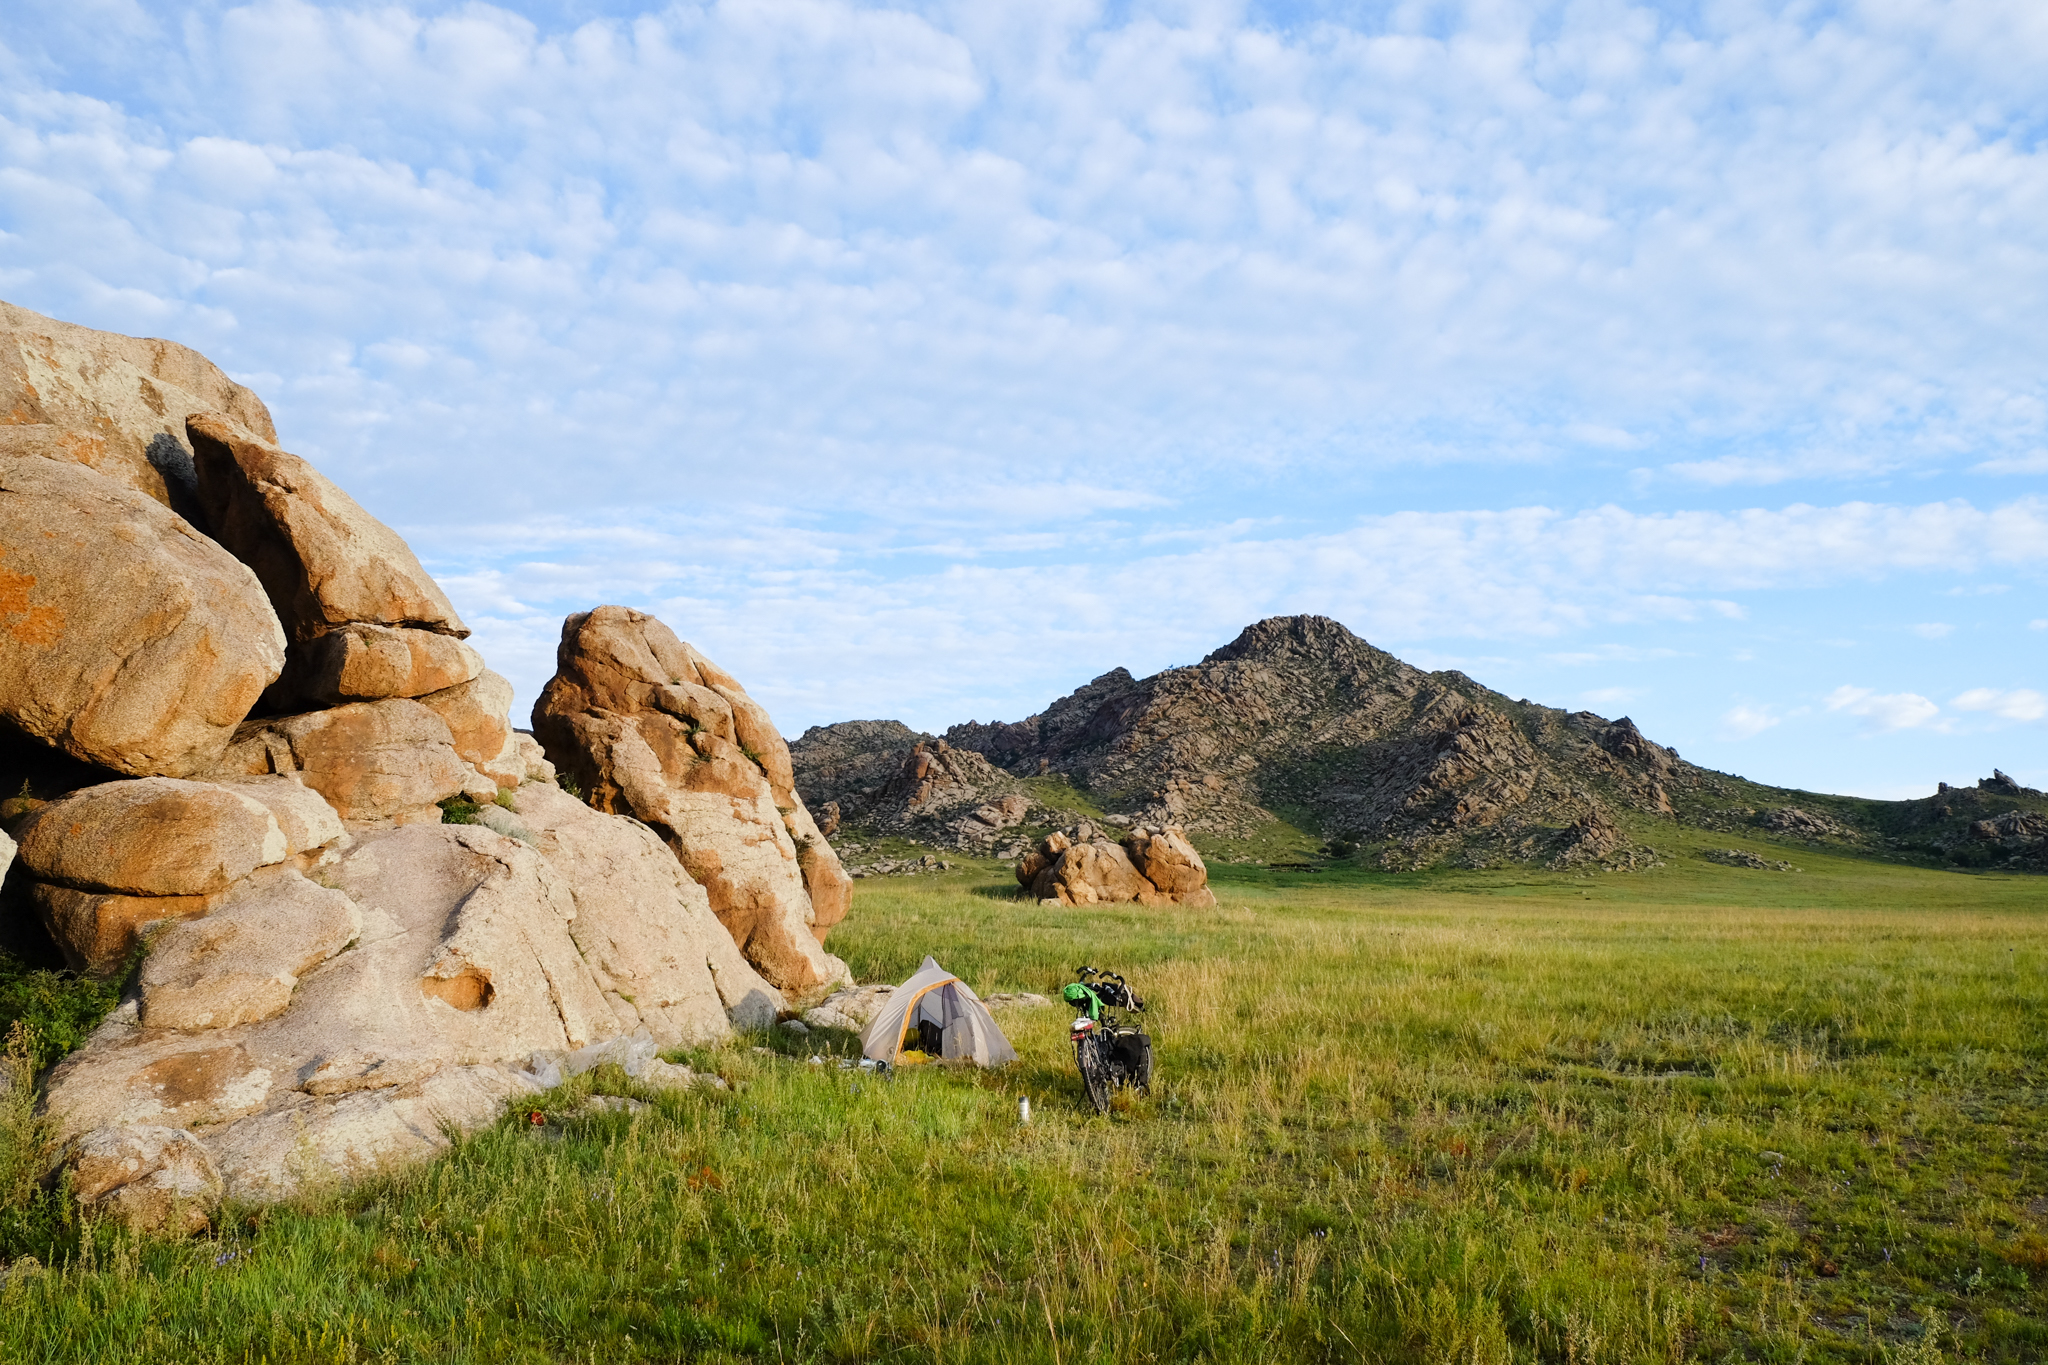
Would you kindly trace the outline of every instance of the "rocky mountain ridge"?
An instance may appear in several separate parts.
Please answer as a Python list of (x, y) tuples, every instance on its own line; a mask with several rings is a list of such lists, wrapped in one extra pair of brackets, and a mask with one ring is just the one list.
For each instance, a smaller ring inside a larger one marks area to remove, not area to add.
[[(1392, 867), (1507, 859), (1561, 863), (1631, 857), (1616, 815), (1671, 815), (1674, 802), (1713, 780), (1643, 736), (1633, 723), (1508, 700), (1457, 672), (1425, 673), (1374, 647), (1328, 618), (1305, 616), (1260, 621), (1198, 663), (1140, 679), (1116, 668), (1019, 723), (964, 723), (925, 743), (927, 754), (975, 754), (1011, 784), (1054, 775), (1068, 780), (1104, 809), (1138, 821), (1240, 837), (1276, 819), (1276, 810), (1334, 840), (1371, 845), (1377, 862)], [(830, 772), (878, 772), (889, 765), (887, 753), (853, 754), (855, 737), (828, 727), (808, 733), (791, 748), (807, 799), (833, 800)], [(886, 784), (865, 797), (867, 809), (895, 817), (905, 809)], [(827, 741), (838, 748), (833, 769), (811, 764), (812, 749)], [(980, 793), (962, 789), (955, 802), (963, 807)]]
[[(1102, 810), (1136, 822), (1174, 823), (1215, 839), (1242, 839), (1281, 818), (1385, 869), (1501, 864), (1644, 866), (1656, 860), (1644, 841), (1661, 821), (1716, 828), (1746, 825), (1782, 838), (1818, 838), (1874, 852), (1907, 848), (1966, 863), (1994, 845), (2003, 863), (2026, 868), (2038, 857), (2024, 791), (2001, 774), (1983, 784), (1985, 801), (2019, 798), (2015, 819), (1969, 832), (1990, 815), (1974, 796), (1933, 803), (1923, 818), (1908, 809), (1766, 788), (1694, 765), (1643, 735), (1634, 722), (1509, 698), (1456, 671), (1425, 672), (1377, 649), (1329, 618), (1296, 615), (1257, 622), (1199, 662), (1140, 679), (1115, 668), (1020, 722), (955, 724), (941, 737), (917, 736), (890, 721), (815, 728), (791, 746), (800, 788), (813, 801), (836, 799), (871, 827), (917, 828), (898, 782), (848, 792), (854, 778), (902, 768), (918, 743), (926, 753), (979, 755), (999, 775), (984, 789), (965, 783), (951, 793), (953, 809), (970, 809), (985, 791), (1044, 790), (1048, 779), (1069, 782)], [(1976, 820), (1931, 813), (1968, 803)]]

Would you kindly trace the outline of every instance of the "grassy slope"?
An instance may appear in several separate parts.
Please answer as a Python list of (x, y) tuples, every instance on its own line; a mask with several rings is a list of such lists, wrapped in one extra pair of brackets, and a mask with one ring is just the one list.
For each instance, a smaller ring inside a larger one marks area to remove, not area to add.
[[(1651, 875), (1417, 874), (1219, 868), (1216, 911), (1056, 910), (1009, 900), (997, 869), (859, 885), (854, 914), (832, 942), (863, 979), (901, 979), (928, 950), (981, 989), (1050, 989), (1080, 960), (1127, 969), (1152, 1001), (1162, 1085), (1106, 1122), (1083, 1113), (1058, 1011), (1005, 1016), (1024, 1060), (1005, 1074), (911, 1073), (887, 1084), (734, 1048), (711, 1057), (743, 1090), (662, 1098), (654, 1115), (551, 1122), (547, 1141), (512, 1119), (430, 1168), (309, 1205), (234, 1218), (220, 1242), (133, 1245), (103, 1228), (83, 1239), (91, 1265), (9, 1279), (0, 1292), (0, 1359), (897, 1360), (2036, 1360), (2048, 1357), (2048, 1120), (2042, 1109), (2048, 930), (2041, 879), (1931, 872), (1803, 849), (1796, 875), (1720, 868), (1677, 845)], [(1696, 842), (1786, 856), (1769, 841), (1702, 835)], [(1036, 1121), (1018, 1125), (1018, 1094), (1032, 1096)]]

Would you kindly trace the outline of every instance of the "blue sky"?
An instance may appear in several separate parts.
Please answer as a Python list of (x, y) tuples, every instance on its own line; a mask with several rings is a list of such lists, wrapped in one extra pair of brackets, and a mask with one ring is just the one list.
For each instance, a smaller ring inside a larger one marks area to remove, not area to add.
[(247, 5), (15, 0), (0, 38), (0, 297), (73, 321), (193, 344), (266, 397), (284, 437), (410, 538), (529, 705), (566, 612), (610, 600), (650, 608), (740, 676), (789, 733), (829, 720), (893, 715), (921, 727), (1026, 714), (1100, 671), (1191, 662), (1261, 615), (1322, 611), (1400, 656), (1548, 703), (1627, 715), (1696, 762), (1786, 784), (1895, 797), (2004, 770), (2048, 787), (2048, 85), (2048, 8), (2033, 0), (1627, 3), (1092, 4), (1045, 0), (892, 6), (785, 0), (649, 8), (613, 3)]

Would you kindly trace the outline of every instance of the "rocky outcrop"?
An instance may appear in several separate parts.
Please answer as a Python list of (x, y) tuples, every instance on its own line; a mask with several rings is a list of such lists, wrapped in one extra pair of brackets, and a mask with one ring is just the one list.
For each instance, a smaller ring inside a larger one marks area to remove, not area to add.
[(920, 743), (933, 744), (936, 738), (893, 720), (845, 721), (808, 729), (789, 746), (798, 788), (811, 803), (839, 802), (845, 817), (863, 809), (896, 776), (905, 755)]
[(184, 422), (188, 413), (207, 412), (268, 442), (277, 436), (263, 401), (195, 351), (176, 343), (96, 331), (0, 302), (0, 454), (28, 454), (79, 465), (124, 488), (134, 490), (198, 523), (196, 481)]
[(1072, 906), (1137, 902), (1150, 905), (1214, 906), (1214, 893), (1208, 889), (1207, 867), (1180, 827), (1138, 826), (1119, 845), (1090, 822), (1083, 822), (1070, 831), (1053, 831), (1019, 861), (1014, 870), (1018, 881), (1034, 899)]
[(2048, 839), (2048, 816), (2015, 810), (1993, 818), (1973, 822), (1969, 829), (1969, 837), (1979, 841), (2017, 840), (2034, 841)]
[(2040, 798), (2044, 795), (2041, 791), (2024, 786), (2001, 770), (1994, 769), (1992, 777), (1980, 779), (1977, 785), (1978, 790), (1994, 794)]
[(423, 569), (404, 541), (304, 460), (207, 414), (195, 414), (186, 422), (196, 464), (199, 496), (212, 536), (253, 570), (266, 589), (289, 638), (299, 645), (354, 623), (419, 628), (459, 637), (469, 634), (444, 592)]
[[(493, 1121), (505, 1104), (617, 1050), (650, 1085), (699, 1081), (653, 1053), (772, 1023), (787, 1000), (743, 955), (741, 943), (795, 984), (845, 976), (818, 943), (846, 909), (849, 883), (793, 791), (788, 754), (763, 709), (706, 659), (658, 678), (709, 720), (716, 777), (674, 847), (640, 822), (594, 809), (557, 788), (539, 741), (509, 727), (510, 686), (466, 643), (463, 622), (402, 540), (301, 459), (279, 449), (263, 406), (183, 348), (66, 328), (0, 305), (0, 777), (1, 873), (18, 860), (0, 911), (6, 943), (46, 953), (45, 933), (75, 969), (125, 977), (122, 1006), (43, 1086), (80, 1199), (148, 1229), (193, 1230), (222, 1198), (267, 1199), (433, 1154), (457, 1131)], [(691, 878), (675, 846), (690, 847), (724, 903)]]
[(643, 820), (666, 842), (689, 875), (707, 891), (713, 912), (760, 974), (785, 991), (802, 992), (848, 978), (845, 965), (822, 950), (825, 934), (847, 911), (851, 884), (794, 788), (789, 751), (762, 708), (727, 674), (649, 615), (621, 607), (603, 607), (565, 620), (557, 671), (533, 709), (534, 732), (559, 772), (578, 784), (594, 808)]
[(1018, 778), (1000, 770), (980, 754), (913, 731), (897, 722), (847, 722), (808, 730), (790, 749), (797, 789), (813, 806), (833, 808), (837, 819), (873, 835), (897, 835), (928, 844), (987, 853), (1000, 835), (1038, 816), (1044, 817)]
[(252, 572), (155, 500), (82, 467), (44, 459), (0, 457), (0, 716), (19, 730), (84, 762), (132, 775), (190, 775), (217, 760), (238, 725), (284, 665), (284, 639), (270, 605)]
[(1761, 827), (1783, 834), (1811, 840), (1848, 837), (1852, 833), (1832, 818), (1797, 807), (1788, 806), (1765, 811), (1756, 816), (1756, 823)]
[(1748, 850), (1734, 849), (1709, 849), (1700, 855), (1705, 860), (1726, 866), (1750, 869), (1789, 872), (1798, 871), (1791, 863), (1780, 860), (1767, 860)]

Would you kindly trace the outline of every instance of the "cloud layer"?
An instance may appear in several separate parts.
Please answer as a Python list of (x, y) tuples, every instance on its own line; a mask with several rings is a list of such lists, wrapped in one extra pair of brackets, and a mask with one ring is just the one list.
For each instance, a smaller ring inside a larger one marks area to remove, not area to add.
[[(1512, 0), (1348, 6), (739, 0), (670, 6), (20, 0), (0, 36), (0, 296), (79, 321), (194, 343), (265, 394), (285, 436), (416, 541), (527, 697), (546, 673), (560, 613), (606, 599), (655, 607), (746, 674), (791, 726), (858, 713), (1018, 715), (1101, 668), (1187, 662), (1270, 611), (1325, 610), (1379, 641), (1516, 686), (1627, 703), (1744, 761), (1746, 735), (1842, 784), (1826, 724), (1910, 742), (1951, 722), (2029, 736), (2008, 771), (2048, 759), (2011, 705), (1962, 703), (2040, 685), (2040, 595), (2048, 414), (2048, 183), (2038, 72), (2048, 68), (2048, 11), (2030, 0), (1668, 4)], [(1993, 572), (2012, 600), (1927, 598)], [(1938, 719), (1910, 723), (1901, 697), (1958, 697)], [(1833, 638), (1883, 658), (1800, 662)]]

